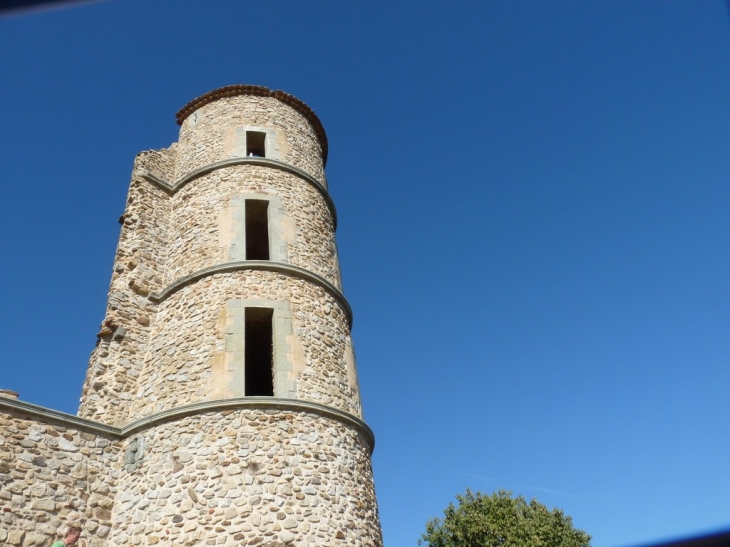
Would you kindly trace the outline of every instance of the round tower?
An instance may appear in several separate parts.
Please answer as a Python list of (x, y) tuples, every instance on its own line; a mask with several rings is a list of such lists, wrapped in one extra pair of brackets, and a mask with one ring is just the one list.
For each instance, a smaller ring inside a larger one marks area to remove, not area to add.
[(142, 152), (136, 160), (122, 226), (107, 310), (90, 363), (79, 415), (122, 428), (123, 465), (118, 471), (109, 545), (345, 545), (382, 546), (370, 460), (374, 439), (362, 416), (351, 333), (352, 313), (342, 292), (335, 240), (336, 216), (324, 172), (328, 142), (320, 120), (308, 106), (291, 95), (262, 87), (240, 85), (218, 89), (193, 100), (179, 111), (180, 139), (167, 150)]

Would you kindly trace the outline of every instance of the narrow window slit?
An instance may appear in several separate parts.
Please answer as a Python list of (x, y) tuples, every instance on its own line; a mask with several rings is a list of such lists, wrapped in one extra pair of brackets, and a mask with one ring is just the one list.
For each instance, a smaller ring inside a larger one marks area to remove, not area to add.
[(245, 396), (273, 396), (273, 329), (272, 322), (274, 309), (266, 308), (246, 307), (245, 312)]
[(246, 260), (270, 260), (269, 252), (268, 207), (268, 201), (264, 200), (246, 200), (245, 205), (245, 212), (246, 256)]

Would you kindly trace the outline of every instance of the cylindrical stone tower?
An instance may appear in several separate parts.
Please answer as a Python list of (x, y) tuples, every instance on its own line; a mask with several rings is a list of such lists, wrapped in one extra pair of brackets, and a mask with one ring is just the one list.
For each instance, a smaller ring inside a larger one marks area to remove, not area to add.
[(243, 84), (218, 89), (195, 99), (178, 112), (179, 142), (164, 150), (142, 152), (136, 159), (116, 257), (107, 310), (87, 374), (78, 415), (122, 428), (124, 461), (117, 472), (108, 545), (215, 545), (382, 546), (370, 460), (374, 439), (362, 416), (351, 336), (352, 312), (342, 293), (335, 239), (336, 216), (324, 173), (328, 141), (319, 119), (307, 105), (286, 93)]

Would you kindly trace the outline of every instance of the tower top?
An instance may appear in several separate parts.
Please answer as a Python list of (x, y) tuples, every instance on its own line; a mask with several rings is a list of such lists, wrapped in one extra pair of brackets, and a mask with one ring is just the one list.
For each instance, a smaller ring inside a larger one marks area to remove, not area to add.
[(182, 125), (185, 119), (197, 109), (207, 104), (222, 98), (243, 95), (248, 95), (274, 98), (294, 109), (307, 119), (314, 129), (321, 147), (323, 163), (326, 165), (328, 153), (328, 140), (323, 125), (312, 109), (305, 103), (292, 95), (280, 90), (271, 90), (265, 86), (249, 85), (244, 84), (227, 86), (211, 91), (189, 102), (177, 112), (176, 116), (178, 125)]

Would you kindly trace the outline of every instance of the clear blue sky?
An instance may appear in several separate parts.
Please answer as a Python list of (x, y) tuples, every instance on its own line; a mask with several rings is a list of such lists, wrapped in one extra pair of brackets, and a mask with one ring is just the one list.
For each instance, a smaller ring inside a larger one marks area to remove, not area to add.
[(725, 1), (643, 1), (297, 2), (119, 0), (45, 12), (0, 17), (0, 144), (0, 284), (0, 387), (18, 390), (23, 400), (74, 413), (105, 302), (133, 158), (141, 150), (166, 147), (178, 138), (174, 112), (194, 97), (225, 84), (250, 83), (288, 91), (308, 103), (321, 118), (330, 139), (329, 182), (341, 221), (338, 236), (345, 290), (355, 312), (354, 333), (366, 418), (376, 434), (375, 479), (387, 547), (414, 546), (427, 521), (467, 488), (489, 492), (501, 487), (562, 509), (594, 537), (593, 547), (621, 547), (730, 527), (730, 257), (730, 19)]

